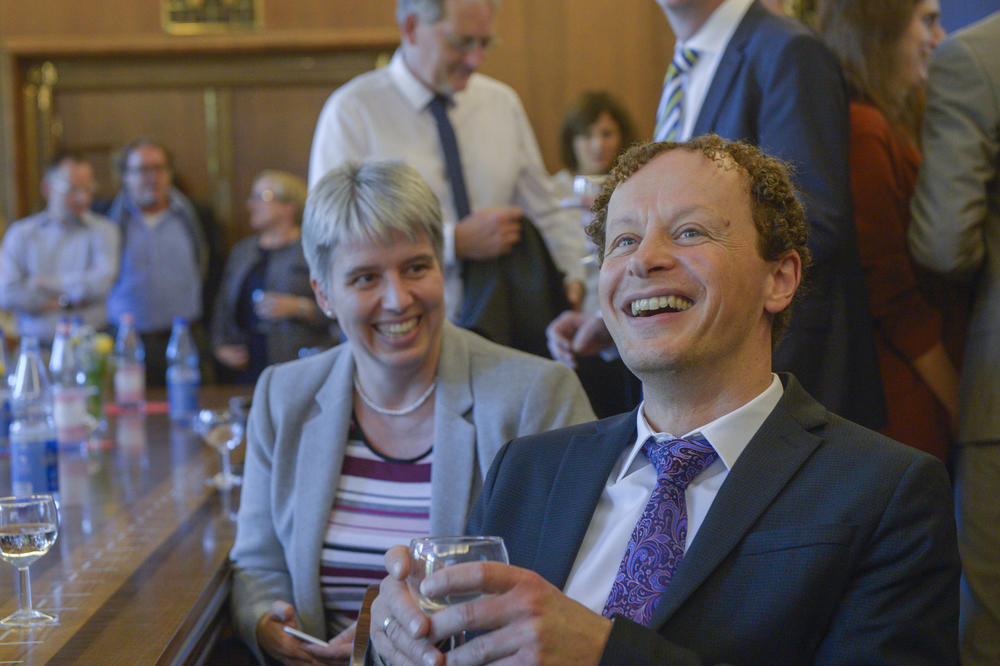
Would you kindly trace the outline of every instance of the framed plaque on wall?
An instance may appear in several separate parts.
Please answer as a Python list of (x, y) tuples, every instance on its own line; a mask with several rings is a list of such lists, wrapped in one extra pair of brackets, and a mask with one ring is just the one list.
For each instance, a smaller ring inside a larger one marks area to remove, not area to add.
[(262, 16), (262, 0), (161, 0), (162, 14), (162, 25), (167, 33), (185, 35), (251, 30), (260, 27)]

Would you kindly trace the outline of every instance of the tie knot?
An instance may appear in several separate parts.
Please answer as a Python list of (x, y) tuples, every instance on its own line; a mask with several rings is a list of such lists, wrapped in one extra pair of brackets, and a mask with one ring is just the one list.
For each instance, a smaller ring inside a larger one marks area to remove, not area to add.
[(450, 97), (440, 94), (436, 94), (431, 100), (427, 107), (433, 112), (443, 112), (447, 110), (451, 103)]
[(699, 54), (693, 49), (684, 47), (676, 49), (672, 63), (673, 67), (680, 73), (686, 73), (698, 62)]
[(650, 436), (643, 445), (643, 451), (656, 469), (659, 478), (665, 478), (683, 490), (696, 476), (719, 457), (710, 444), (702, 438), (658, 440), (655, 436)]

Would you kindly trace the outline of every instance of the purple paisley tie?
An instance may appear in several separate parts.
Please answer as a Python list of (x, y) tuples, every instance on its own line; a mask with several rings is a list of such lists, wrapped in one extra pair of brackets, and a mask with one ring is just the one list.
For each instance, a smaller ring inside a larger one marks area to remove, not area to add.
[(643, 451), (657, 471), (657, 484), (631, 536), (603, 612), (605, 618), (617, 613), (648, 627), (654, 610), (683, 556), (687, 530), (687, 517), (684, 491), (691, 481), (719, 456), (704, 439), (674, 439), (659, 441), (651, 435), (643, 445)]

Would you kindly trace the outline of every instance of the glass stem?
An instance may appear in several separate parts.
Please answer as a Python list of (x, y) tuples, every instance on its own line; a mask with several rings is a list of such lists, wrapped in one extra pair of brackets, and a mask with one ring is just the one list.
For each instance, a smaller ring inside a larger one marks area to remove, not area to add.
[(228, 483), (233, 477), (230, 456), (229, 448), (224, 448), (221, 452), (222, 460), (222, 474), (224, 481)]
[(20, 581), (20, 610), (25, 611), (32, 611), (32, 604), (30, 578), (28, 567), (18, 569)]

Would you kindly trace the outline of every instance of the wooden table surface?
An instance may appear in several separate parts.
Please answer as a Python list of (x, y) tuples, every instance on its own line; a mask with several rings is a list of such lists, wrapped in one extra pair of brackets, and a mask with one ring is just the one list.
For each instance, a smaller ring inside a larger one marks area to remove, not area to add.
[[(37, 629), (0, 628), (0, 664), (146, 664), (197, 663), (211, 647), (221, 628), (229, 584), (228, 554), (235, 532), (234, 514), (239, 491), (222, 493), (204, 484), (220, 468), (219, 454), (202, 443), (191, 429), (171, 423), (156, 401), (163, 399), (163, 392), (151, 392), (147, 414), (109, 417), (106, 440), (92, 439), (86, 450), (60, 451), (60, 521), (58, 538), (51, 551), (30, 567), (34, 607), (59, 617), (58, 624)], [(14, 611), (17, 604), (16, 569), (0, 561), (0, 618)], [(249, 387), (202, 387), (202, 407), (224, 407), (231, 395), (250, 395)], [(9, 455), (0, 459), (0, 495), (10, 495)], [(242, 460), (243, 446), (234, 455), (234, 462)]]

